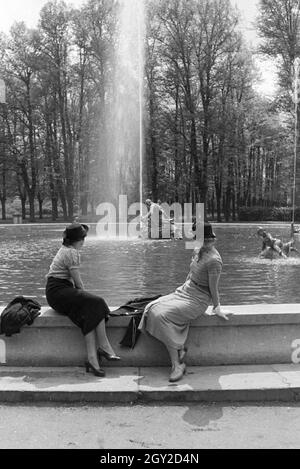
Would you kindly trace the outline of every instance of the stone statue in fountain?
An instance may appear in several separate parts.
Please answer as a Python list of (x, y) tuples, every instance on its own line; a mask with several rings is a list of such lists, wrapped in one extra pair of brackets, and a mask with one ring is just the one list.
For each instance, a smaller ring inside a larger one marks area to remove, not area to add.
[(261, 252), (259, 257), (268, 259), (285, 258), (289, 257), (292, 252), (300, 253), (299, 252), (294, 245), (295, 241), (294, 234), (298, 232), (295, 228), (293, 223), (291, 229), (291, 240), (285, 243), (279, 238), (274, 238), (271, 234), (267, 232), (260, 226), (257, 231), (257, 235), (262, 238), (262, 247)]

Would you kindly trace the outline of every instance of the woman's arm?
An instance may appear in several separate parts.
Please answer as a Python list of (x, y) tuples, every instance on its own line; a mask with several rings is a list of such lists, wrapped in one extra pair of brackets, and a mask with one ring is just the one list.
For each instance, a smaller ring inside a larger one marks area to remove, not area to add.
[(221, 311), (220, 304), (219, 287), (219, 283), (221, 272), (221, 265), (222, 264), (217, 261), (215, 261), (209, 266), (208, 270), (209, 282), (209, 289), (210, 291), (213, 304), (213, 311), (217, 316), (221, 317), (226, 320), (228, 320), (226, 314)]
[(70, 270), (70, 274), (74, 282), (76, 288), (79, 289), (84, 289), (84, 286), (81, 277), (80, 272), (78, 268), (71, 268)]
[(221, 271), (219, 271), (216, 269), (209, 271), (209, 289), (211, 294), (212, 302), (215, 309), (220, 303), (219, 292), (219, 283), (220, 275)]
[(70, 275), (73, 279), (75, 288), (80, 289), (84, 289), (84, 288), (80, 273), (80, 256), (78, 251), (74, 249), (70, 248), (71, 249), (67, 250), (66, 266), (68, 268)]

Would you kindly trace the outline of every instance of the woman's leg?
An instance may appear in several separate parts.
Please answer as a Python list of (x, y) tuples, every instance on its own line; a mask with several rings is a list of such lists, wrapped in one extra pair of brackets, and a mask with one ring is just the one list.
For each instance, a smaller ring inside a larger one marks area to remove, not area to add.
[(95, 329), (99, 347), (103, 350), (109, 354), (114, 355), (116, 355), (115, 354), (111, 345), (109, 341), (106, 333), (105, 320), (102, 320)]
[(175, 369), (176, 366), (180, 365), (179, 358), (178, 350), (176, 348), (166, 345), (166, 347), (168, 351), (171, 361), (172, 367), (172, 369)]
[(91, 365), (98, 370), (99, 366), (99, 365), (97, 357), (97, 353), (96, 336), (95, 330), (92, 331), (84, 336), (86, 345), (88, 360)]
[(171, 361), (172, 365), (172, 370), (169, 381), (171, 382), (175, 382), (180, 380), (183, 376), (185, 372), (186, 368), (186, 367), (184, 363), (180, 363), (179, 358), (179, 353), (178, 349), (170, 346), (166, 345), (166, 347), (170, 356)]

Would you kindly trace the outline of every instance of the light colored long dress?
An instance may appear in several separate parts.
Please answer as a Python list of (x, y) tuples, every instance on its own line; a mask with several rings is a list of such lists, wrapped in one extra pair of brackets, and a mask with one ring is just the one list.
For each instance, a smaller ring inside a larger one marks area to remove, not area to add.
[(173, 347), (179, 350), (183, 348), (188, 336), (190, 322), (205, 313), (206, 309), (212, 301), (215, 307), (219, 303), (218, 284), (222, 268), (222, 260), (220, 255), (217, 250), (214, 248), (208, 251), (203, 251), (200, 260), (198, 260), (198, 252), (193, 258), (190, 267), (190, 271), (185, 283), (181, 286), (173, 293), (162, 297), (152, 302), (146, 307), (141, 321), (139, 327), (140, 330), (153, 336), (168, 346)]

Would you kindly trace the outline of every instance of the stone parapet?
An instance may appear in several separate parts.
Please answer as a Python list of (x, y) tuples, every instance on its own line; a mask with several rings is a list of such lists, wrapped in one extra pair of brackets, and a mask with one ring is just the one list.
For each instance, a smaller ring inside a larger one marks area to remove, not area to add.
[[(224, 309), (233, 313), (227, 322), (213, 315), (210, 307), (207, 314), (199, 318), (191, 324), (187, 345), (188, 351), (186, 358), (187, 365), (198, 366), (206, 366), (266, 364), (278, 363), (279, 364), (300, 363), (300, 304), (256, 304), (251, 305), (243, 305), (225, 306)], [(11, 366), (36, 366), (41, 367), (82, 366), (86, 356), (84, 340), (79, 329), (66, 317), (59, 315), (48, 307), (43, 307), (41, 316), (36, 319), (33, 325), (22, 329), (21, 333), (10, 337), (0, 336), (0, 364)], [(122, 367), (169, 366), (169, 358), (164, 346), (152, 337), (141, 335), (134, 349), (123, 348), (119, 344), (124, 335), (130, 319), (126, 317), (112, 317), (107, 324), (108, 335), (116, 352), (122, 357)], [(120, 366), (120, 363), (106, 362), (104, 366)]]

